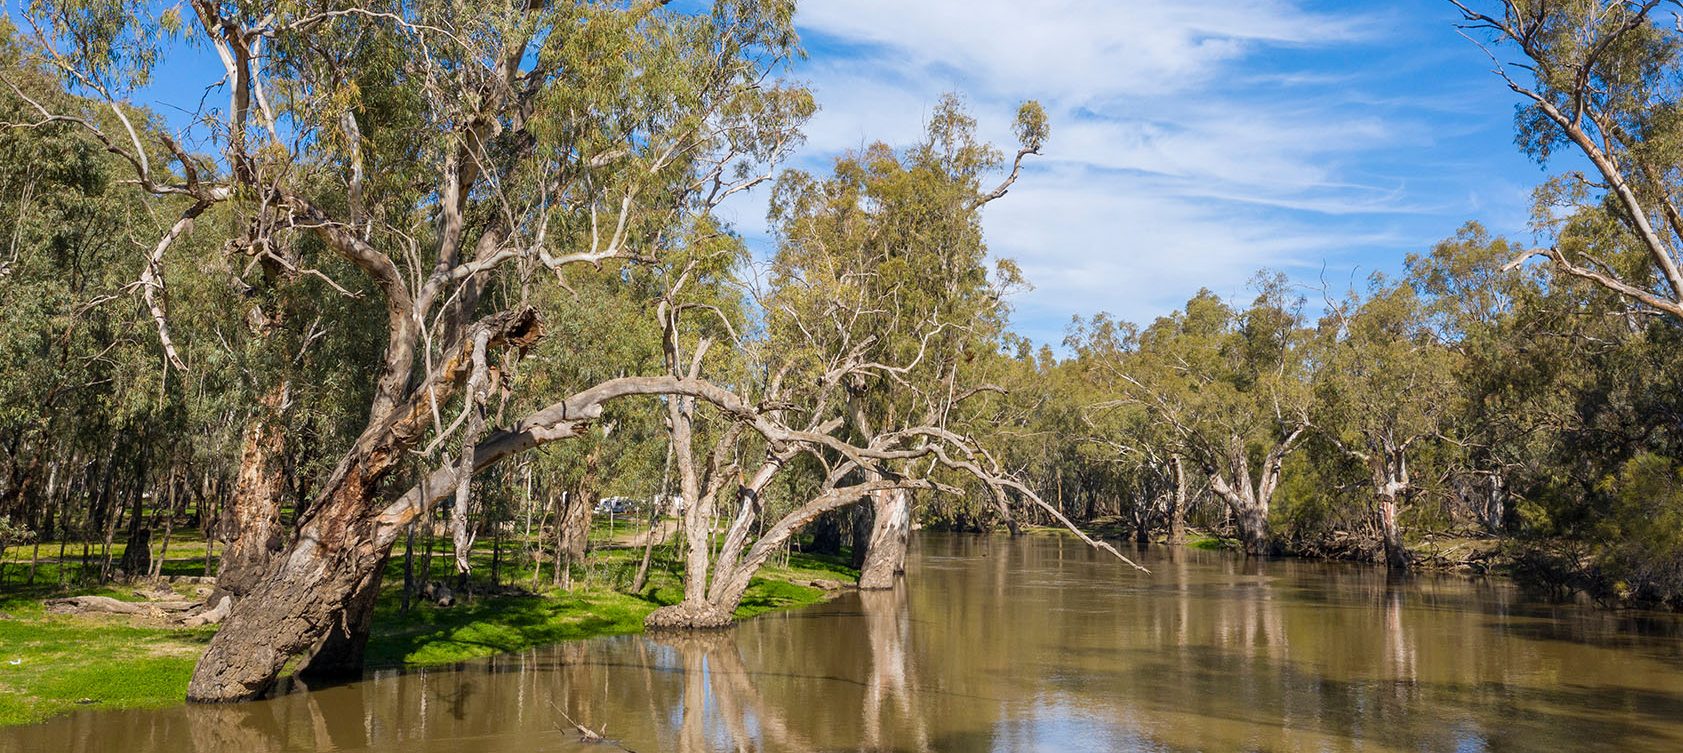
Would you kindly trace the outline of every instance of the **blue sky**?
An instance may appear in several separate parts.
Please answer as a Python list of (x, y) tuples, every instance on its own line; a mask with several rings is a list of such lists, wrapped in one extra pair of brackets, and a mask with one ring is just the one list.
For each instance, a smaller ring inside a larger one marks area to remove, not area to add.
[[(1038, 98), (1051, 115), (1052, 139), (1008, 196), (986, 208), (986, 232), (994, 254), (1016, 259), (1035, 288), (1013, 298), (1015, 328), (1037, 342), (1057, 345), (1071, 316), (1106, 311), (1142, 323), (1177, 307), (1203, 286), (1231, 298), (1248, 299), (1246, 283), (1260, 267), (1281, 270), (1307, 285), (1347, 285), (1376, 270), (1397, 271), (1407, 253), (1423, 251), (1475, 218), (1496, 232), (1526, 240), (1530, 190), (1545, 174), (1512, 145), (1513, 96), (1492, 73), (1485, 54), (1455, 31), (1455, 9), (1445, 0), (1325, 2), (1260, 0), (805, 0), (796, 16), (809, 57), (789, 72), (812, 87), (822, 107), (793, 166), (823, 172), (838, 153), (879, 139), (899, 146), (915, 140), (938, 97), (951, 90), (965, 97), (988, 139), (1011, 147), (1010, 122), (1018, 102)], [(176, 50), (142, 95), (173, 120), (197, 105), (205, 66), (216, 67), (207, 49)], [(723, 212), (763, 254), (769, 249), (764, 224), (764, 189), (735, 199)]]
[[(915, 139), (936, 99), (946, 90), (963, 93), (990, 140), (1011, 146), (1010, 119), (1019, 101), (1038, 98), (1050, 113), (1053, 139), (1008, 196), (987, 208), (985, 222), (991, 250), (1017, 260), (1036, 288), (1013, 299), (1015, 328), (1038, 342), (1058, 344), (1070, 316), (1106, 311), (1140, 322), (1172, 310), (1201, 288), (1248, 299), (1246, 283), (1258, 268), (1278, 269), (1309, 285), (1325, 277), (1340, 287), (1375, 270), (1398, 271), (1406, 254), (1424, 250), (1475, 218), (1496, 232), (1526, 240), (1530, 190), (1545, 174), (1512, 145), (1513, 96), (1494, 75), (1486, 55), (1456, 32), (1454, 7), (1443, 0), (1388, 2), (1297, 2), (1282, 0), (810, 0), (796, 16), (809, 56), (792, 73), (812, 86), (821, 106), (796, 165), (821, 171), (835, 154), (877, 139), (900, 145)], [(764, 243), (762, 194), (727, 209), (753, 242)]]

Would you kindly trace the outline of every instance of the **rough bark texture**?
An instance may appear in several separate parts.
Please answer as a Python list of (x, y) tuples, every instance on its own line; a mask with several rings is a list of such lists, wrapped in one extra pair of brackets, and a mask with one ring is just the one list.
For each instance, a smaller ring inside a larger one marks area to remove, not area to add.
[(874, 517), (869, 546), (860, 574), (859, 587), (863, 590), (877, 590), (893, 588), (904, 571), (906, 554), (909, 541), (911, 504), (910, 496), (906, 489), (888, 489), (872, 495)]
[(287, 386), (283, 384), (262, 399), (262, 405), (242, 437), (241, 460), (233, 494), (224, 507), (217, 531), (224, 547), (217, 578), (217, 596), (227, 594), (238, 600), (254, 590), (267, 572), (273, 558), (283, 547), (284, 532), (280, 520), (284, 475), (282, 464), (286, 435), (279, 411), (286, 399)]
[(354, 678), (360, 675), (364, 662), (364, 657), (385, 564), (383, 557), (372, 574), (348, 599), (339, 619), (334, 621), (327, 634), (300, 673), (307, 678), (330, 679)]
[(1174, 489), (1169, 501), (1171, 508), (1168, 512), (1168, 535), (1167, 544), (1178, 545), (1185, 541), (1185, 518), (1188, 501), (1187, 483), (1188, 479), (1183, 458), (1178, 455), (1173, 458), (1172, 467), (1174, 474)]
[(721, 629), (731, 626), (734, 622), (733, 610), (728, 609), (702, 601), (698, 602), (686, 601), (678, 604), (661, 607), (650, 614), (645, 620), (645, 628), (652, 630), (694, 630)]
[(1269, 552), (1270, 536), (1268, 528), (1268, 517), (1269, 497), (1261, 495), (1246, 482), (1236, 488), (1229, 486), (1221, 476), (1214, 474), (1211, 478), (1211, 487), (1226, 503), (1233, 517), (1244, 552), (1250, 556), (1262, 556)]
[(316, 506), (315, 513), (302, 527), (293, 545), (244, 598), (240, 599), (198, 663), (188, 689), (188, 701), (221, 702), (257, 699), (271, 688), (288, 661), (325, 644), (329, 632), (347, 628), (344, 615), (358, 593), (377, 577), (391, 542), (382, 547), (376, 539), (373, 522), (365, 515), (370, 491), (358, 463), (343, 470), (334, 493)]
[(1238, 515), (1241, 539), (1245, 553), (1251, 556), (1263, 556), (1269, 553), (1270, 532), (1268, 528), (1268, 512), (1265, 504), (1252, 504), (1242, 509)]
[[(283, 553), (271, 559), (265, 572), (243, 599), (239, 599), (197, 665), (188, 689), (188, 701), (227, 702), (258, 698), (272, 688), (284, 668), (295, 658), (323, 648), (322, 670), (359, 656), (368, 626), (360, 611), (364, 598), (370, 598), (391, 548), (408, 523), (427, 512), (474, 470), (545, 441), (575, 436), (579, 426), (600, 415), (600, 401), (635, 390), (642, 382), (616, 385), (621, 391), (605, 390), (573, 397), (583, 405), (564, 402), (558, 409), (569, 419), (545, 420), (546, 413), (535, 414), (522, 431), (498, 433), (476, 447), (472, 469), (451, 462), (424, 475), (422, 482), (389, 505), (380, 506), (377, 494), (382, 482), (430, 427), (428, 394), (442, 401), (464, 380), (475, 345), (489, 343), (526, 348), (541, 335), (541, 323), (532, 308), (501, 312), (473, 326), (495, 334), (489, 340), (465, 334), (433, 378), (403, 403), (396, 395), (406, 382), (384, 374), (366, 430), (339, 463), (297, 525), (297, 535)], [(407, 366), (411, 355), (387, 353)]]

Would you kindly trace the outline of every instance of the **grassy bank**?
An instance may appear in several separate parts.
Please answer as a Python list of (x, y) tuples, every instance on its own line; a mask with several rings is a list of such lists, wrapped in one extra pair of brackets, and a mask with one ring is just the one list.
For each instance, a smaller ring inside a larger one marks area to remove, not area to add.
[[(0, 587), (0, 726), (34, 723), (79, 707), (124, 708), (168, 706), (182, 701), (193, 666), (215, 628), (186, 629), (137, 617), (48, 615), (43, 599), (74, 594), (97, 594), (125, 600), (138, 600), (132, 587), (60, 587), (57, 563), (38, 563), (35, 587), (21, 584), (19, 563), (9, 551), (10, 576)], [(592, 553), (589, 566), (575, 570), (572, 590), (554, 587), (547, 567), (534, 590), (531, 567), (509, 567), (513, 555), (504, 542), (498, 570), (505, 592), (495, 596), (467, 596), (448, 609), (415, 602), (407, 612), (402, 611), (403, 562), (400, 551), (390, 562), (368, 650), (369, 666), (390, 667), (438, 665), (580, 638), (639, 632), (648, 612), (682, 598), (678, 569), (666, 559), (658, 558), (642, 591), (627, 594), (642, 550), (609, 547)], [(788, 562), (765, 567), (751, 585), (736, 616), (746, 618), (769, 611), (808, 605), (827, 599), (837, 581), (851, 584), (857, 576), (838, 559), (793, 553)], [(203, 572), (203, 545), (175, 557), (174, 546), (164, 572), (198, 575)], [(475, 576), (489, 577), (492, 547), (487, 541), (475, 549)], [(434, 553), (431, 578), (448, 580), (449, 555)], [(423, 556), (417, 551), (414, 563), (419, 578)], [(509, 585), (518, 586), (524, 593), (505, 593)]]

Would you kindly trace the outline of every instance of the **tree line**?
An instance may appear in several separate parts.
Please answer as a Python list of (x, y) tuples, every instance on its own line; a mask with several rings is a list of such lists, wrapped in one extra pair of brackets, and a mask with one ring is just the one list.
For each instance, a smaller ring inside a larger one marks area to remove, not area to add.
[[(789, 1), (724, 0), (697, 14), (662, 2), (191, 3), (32, 3), (0, 34), (0, 215), (13, 221), (0, 269), (0, 546), (31, 548), (27, 580), (44, 553), (89, 580), (158, 573), (179, 530), (197, 530), (217, 586), (209, 604), (223, 621), (191, 681), (192, 700), (225, 701), (260, 696), (288, 666), (323, 675), (358, 669), (386, 564), (398, 543), (446, 538), (460, 586), (474, 582), (472, 551), (482, 536), (565, 584), (583, 560), (594, 502), (610, 494), (679, 501), (684, 598), (650, 616), (652, 627), (725, 625), (756, 570), (790, 546), (851, 547), (864, 589), (894, 586), (914, 522), (967, 531), (1052, 521), (1127, 560), (1073, 524), (1119, 515), (1136, 537), (1181, 539), (1189, 525), (1236, 536), (1246, 552), (1355, 553), (1407, 568), (1412, 532), (1470, 524), (1522, 547), (1531, 570), (1617, 598), (1676, 602), (1680, 565), (1670, 356), (1678, 322), (1666, 264), (1679, 238), (1665, 158), (1677, 35), (1623, 4), (1467, 17), (1538, 64), (1520, 140), (1541, 158), (1571, 142), (1612, 173), (1547, 184), (1550, 247), (1534, 253), (1470, 226), (1391, 277), (1309, 295), (1277, 276), (1260, 275), (1248, 305), (1204, 293), (1145, 327), (1101, 316), (1073, 323), (1063, 358), (1010, 332), (1008, 297), (1026, 282), (1013, 264), (988, 254), (980, 213), (1006, 196), (1051, 136), (1045, 112), (1031, 101), (1018, 110), (1010, 152), (984, 142), (958, 97), (941, 100), (916, 143), (846, 152), (820, 175), (783, 167), (818, 103), (783, 75), (800, 52)], [(774, 248), (759, 258), (713, 210), (755, 188), (767, 195)], [(170, 118), (140, 98), (164, 70), (206, 91), (198, 111)], [(1514, 266), (1524, 252), (1549, 256), (1549, 265)]]

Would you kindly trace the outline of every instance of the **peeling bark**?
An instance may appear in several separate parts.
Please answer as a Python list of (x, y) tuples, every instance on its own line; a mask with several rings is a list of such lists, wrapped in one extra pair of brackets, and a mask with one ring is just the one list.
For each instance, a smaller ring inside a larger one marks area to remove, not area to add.
[(860, 573), (859, 586), (862, 590), (877, 590), (893, 588), (904, 571), (906, 554), (910, 536), (911, 504), (909, 493), (903, 489), (890, 489), (871, 495), (874, 516), (869, 547)]
[(224, 507), (217, 533), (225, 545), (217, 576), (217, 593), (230, 595), (237, 601), (253, 590), (268, 570), (272, 559), (283, 548), (285, 532), (281, 525), (280, 514), (284, 490), (283, 458), (286, 450), (286, 436), (283, 413), (288, 400), (288, 385), (283, 382), (260, 400), (261, 404), (242, 437), (240, 464), (233, 494)]
[(1182, 456), (1177, 455), (1172, 458), (1172, 468), (1174, 476), (1174, 490), (1169, 499), (1170, 509), (1168, 513), (1168, 535), (1167, 544), (1172, 545), (1181, 545), (1185, 540), (1185, 518), (1189, 499), (1187, 487), (1188, 477), (1185, 471), (1185, 463)]

